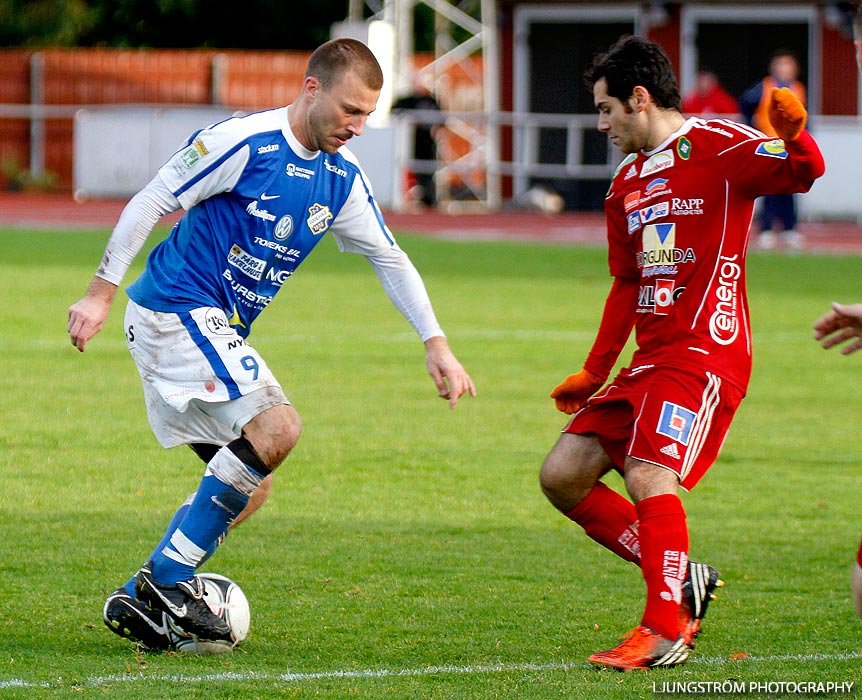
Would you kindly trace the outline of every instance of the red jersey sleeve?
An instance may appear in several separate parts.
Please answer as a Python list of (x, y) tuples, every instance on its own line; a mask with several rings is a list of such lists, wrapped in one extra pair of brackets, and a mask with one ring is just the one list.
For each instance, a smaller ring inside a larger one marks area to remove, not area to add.
[(583, 368), (604, 380), (606, 380), (628, 339), (634, 325), (639, 286), (639, 280), (616, 277), (606, 300), (598, 333)]
[(744, 195), (753, 198), (764, 195), (807, 192), (815, 180), (825, 172), (825, 164), (821, 153), (811, 134), (804, 129), (796, 140), (786, 143), (780, 139), (750, 139), (736, 144), (720, 154), (719, 163), (728, 179)]
[(797, 139), (785, 143), (785, 147), (790, 156), (791, 164), (801, 182), (808, 182), (805, 192), (810, 188), (814, 181), (825, 173), (825, 162), (818, 146), (812, 136), (807, 130), (803, 130)]

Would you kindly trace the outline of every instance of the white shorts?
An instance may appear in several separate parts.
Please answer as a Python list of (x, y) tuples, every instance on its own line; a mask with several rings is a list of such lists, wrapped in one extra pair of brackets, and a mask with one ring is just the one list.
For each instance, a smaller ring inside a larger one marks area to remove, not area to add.
[(171, 313), (155, 312), (128, 301), (124, 323), (127, 345), (142, 379), (148, 417), (155, 436), (164, 447), (202, 442), (223, 445), (241, 435), (242, 427), (255, 416), (272, 406), (289, 403), (280, 385), (260, 355), (229, 325), (223, 310), (215, 308), (198, 308), (189, 312)]

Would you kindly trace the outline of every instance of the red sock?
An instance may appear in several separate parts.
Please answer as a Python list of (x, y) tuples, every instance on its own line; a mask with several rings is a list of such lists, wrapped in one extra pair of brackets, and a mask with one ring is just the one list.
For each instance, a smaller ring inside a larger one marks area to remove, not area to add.
[(637, 515), (634, 505), (624, 497), (601, 482), (597, 482), (585, 499), (569, 512), (565, 516), (582, 526), (588, 536), (625, 560), (640, 565), (640, 547), (638, 537)]
[(639, 530), (642, 562), (641, 566), (646, 585), (646, 605), (641, 624), (646, 626), (665, 637), (674, 640), (679, 637), (678, 618), (682, 584), (687, 573), (688, 551), (689, 544), (685, 512), (678, 496), (672, 493), (648, 498), (636, 504), (636, 512), (639, 518)]
[(860, 567), (862, 567), (862, 541), (860, 541), (860, 546), (857, 552), (857, 555), (856, 560)]

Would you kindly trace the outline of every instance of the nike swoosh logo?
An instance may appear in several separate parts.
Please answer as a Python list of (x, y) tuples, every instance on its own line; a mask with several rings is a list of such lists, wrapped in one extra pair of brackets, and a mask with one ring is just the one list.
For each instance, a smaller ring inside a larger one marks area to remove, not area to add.
[(137, 615), (137, 617), (145, 622), (157, 633), (161, 635), (166, 635), (168, 632), (168, 628), (166, 624), (159, 625), (154, 622), (150, 618), (136, 610), (134, 606), (125, 601), (120, 601), (125, 605), (133, 612)]
[(279, 195), (268, 195), (264, 193), (262, 193), (260, 197), (261, 200), (265, 201), (278, 198), (281, 196)]
[(168, 601), (163, 598), (163, 600), (172, 613), (177, 617), (183, 618), (186, 617), (187, 610), (187, 606), (184, 604), (181, 608), (175, 605)]

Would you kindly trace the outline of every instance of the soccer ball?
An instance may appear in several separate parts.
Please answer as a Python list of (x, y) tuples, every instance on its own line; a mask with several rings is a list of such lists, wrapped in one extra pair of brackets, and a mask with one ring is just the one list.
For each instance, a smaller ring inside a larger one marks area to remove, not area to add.
[(173, 621), (169, 620), (168, 636), (178, 652), (198, 654), (213, 654), (231, 651), (246, 638), (250, 624), (250, 608), (247, 598), (242, 590), (235, 582), (224, 576), (212, 573), (201, 573), (196, 576), (201, 579), (204, 585), (204, 600), (212, 611), (226, 621), (232, 630), (233, 642), (200, 640), (196, 635), (186, 632)]

